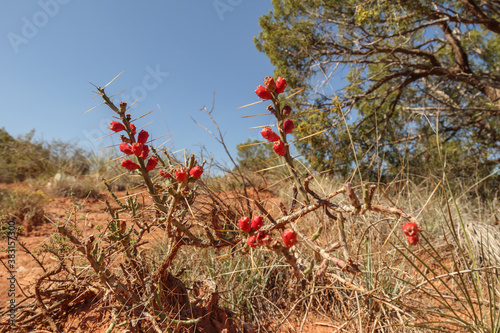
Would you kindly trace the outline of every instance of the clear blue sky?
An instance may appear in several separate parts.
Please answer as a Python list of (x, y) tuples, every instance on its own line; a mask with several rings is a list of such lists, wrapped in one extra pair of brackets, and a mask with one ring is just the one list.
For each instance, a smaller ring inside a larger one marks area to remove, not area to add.
[[(264, 54), (257, 52), (252, 39), (259, 33), (258, 18), (271, 10), (271, 1), (253, 0), (116, 1), (41, 0), (37, 1), (4, 1), (0, 7), (1, 44), (0, 49), (0, 87), (2, 102), (0, 117), (0, 127), (4, 127), (13, 136), (24, 134), (34, 128), (38, 139), (57, 139), (78, 141), (80, 145), (96, 150), (119, 142), (117, 134), (98, 141), (93, 139), (109, 134), (108, 125), (114, 113), (104, 105), (85, 114), (84, 112), (102, 101), (93, 97), (91, 82), (102, 87), (120, 72), (125, 72), (106, 89), (109, 94), (126, 90), (125, 94), (115, 98), (116, 104), (121, 99), (131, 102), (136, 98), (140, 99), (131, 111), (134, 118), (154, 109), (152, 114), (137, 121), (138, 128), (152, 121), (146, 128), (154, 138), (173, 132), (170, 148), (175, 150), (186, 148), (198, 153), (202, 144), (220, 160), (227, 160), (221, 147), (213, 138), (190, 119), (190, 114), (202, 124), (214, 129), (208, 118), (199, 109), (205, 105), (210, 108), (215, 94), (215, 107), (213, 115), (224, 133), (231, 152), (236, 153), (236, 145), (250, 138), (260, 139), (259, 131), (249, 127), (273, 123), (270, 116), (243, 119), (242, 116), (265, 112), (265, 103), (237, 111), (237, 107), (257, 101), (254, 90), (266, 75), (272, 75), (273, 68)], [(157, 145), (169, 138), (157, 140)]]

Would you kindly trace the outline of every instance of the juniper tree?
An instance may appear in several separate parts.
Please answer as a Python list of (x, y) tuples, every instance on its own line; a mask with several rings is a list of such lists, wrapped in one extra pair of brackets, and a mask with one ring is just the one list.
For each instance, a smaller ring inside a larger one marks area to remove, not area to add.
[[(378, 178), (382, 175), (394, 175), (403, 170), (415, 173), (433, 171), (446, 158), (455, 175), (469, 177), (473, 171), (481, 178), (493, 171), (500, 159), (500, 4), (492, 0), (429, 1), (349, 0), (273, 0), (273, 10), (260, 18), (261, 31), (255, 39), (256, 47), (268, 56), (275, 69), (275, 75), (286, 77), (290, 87), (307, 87), (300, 98), (294, 99), (294, 107), (302, 112), (294, 132), (298, 138), (325, 130), (327, 131), (297, 143), (297, 148), (316, 170), (329, 170), (348, 176), (358, 164), (365, 179)], [(438, 141), (442, 149), (440, 154), (437, 148)]]

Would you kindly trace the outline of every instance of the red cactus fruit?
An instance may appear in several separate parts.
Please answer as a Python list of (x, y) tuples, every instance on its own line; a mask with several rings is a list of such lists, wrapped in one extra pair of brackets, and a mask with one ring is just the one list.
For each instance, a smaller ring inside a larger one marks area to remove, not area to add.
[(136, 128), (134, 124), (132, 123), (130, 123), (130, 127), (131, 129), (133, 134), (135, 135), (136, 133)]
[(139, 168), (139, 165), (129, 159), (123, 159), (121, 163), (121, 166), (131, 171), (131, 170), (135, 170)]
[(297, 240), (297, 236), (296, 232), (292, 229), (290, 228), (286, 228), (288, 229), (285, 229), (282, 235), (283, 241), (286, 247), (289, 248), (296, 244)]
[(171, 174), (168, 172), (162, 169), (160, 169), (159, 172), (160, 176), (164, 178), (171, 178)]
[(272, 99), (272, 94), (268, 91), (267, 91), (265, 87), (261, 85), (259, 85), (255, 91), (259, 98), (266, 100)]
[(188, 174), (187, 173), (184, 169), (180, 168), (176, 170), (175, 174), (175, 178), (176, 178), (178, 182), (183, 182), (188, 178)]
[(272, 240), (270, 235), (265, 231), (259, 231), (256, 236), (257, 242), (260, 245), (265, 245), (270, 243), (271, 241)]
[(282, 156), (286, 155), (286, 148), (284, 144), (281, 140), (277, 140), (279, 141), (275, 141), (273, 147), (274, 151), (280, 156)]
[(147, 131), (143, 130), (141, 130), (138, 135), (137, 142), (144, 144), (147, 140), (149, 136), (149, 133)]
[(125, 126), (121, 123), (116, 121), (112, 121), (110, 124), (110, 129), (115, 132), (117, 132), (121, 131), (125, 129)]
[(140, 157), (145, 160), (148, 156), (149, 152), (149, 148), (148, 145), (143, 145), (142, 150), (142, 155), (141, 153)]
[(285, 79), (281, 77), (278, 77), (276, 80), (276, 88), (275, 92), (279, 94), (283, 92), (285, 89), (287, 85), (287, 83)]
[(194, 167), (189, 171), (189, 173), (190, 175), (196, 178), (198, 178), (202, 175), (204, 171), (202, 167), (198, 165)]
[(290, 115), (292, 110), (290, 106), (286, 105), (287, 106), (284, 106), (282, 110), (283, 116), (284, 117), (286, 118), (287, 117)]
[(254, 216), (253, 217), (251, 223), (252, 230), (254, 231), (258, 231), (263, 225), (263, 217), (256, 215)]
[(403, 231), (406, 236), (418, 236), (419, 230), (415, 222), (409, 222), (403, 225)]
[(251, 223), (249, 218), (245, 216), (241, 218), (240, 218), (238, 222), (238, 226), (240, 229), (241, 230), (248, 233), (251, 231)]
[(272, 76), (267, 76), (264, 80), (263, 82), (265, 87), (268, 92), (274, 92), (276, 89), (276, 84)]
[(284, 131), (286, 134), (290, 134), (293, 131), (294, 125), (293, 121), (289, 119), (288, 119), (283, 122)]
[(146, 170), (149, 171), (153, 170), (156, 167), (158, 163), (158, 158), (156, 156), (152, 156), (148, 161), (146, 166)]
[(122, 220), (120, 222), (120, 230), (123, 234), (126, 230), (126, 222)]
[(419, 240), (419, 235), (417, 234), (413, 236), (408, 236), (406, 237), (409, 244), (412, 245), (417, 245)]
[(280, 138), (273, 130), (268, 127), (266, 127), (261, 130), (261, 135), (266, 139), (269, 141), (275, 141), (280, 140)]
[(258, 243), (257, 242), (256, 236), (252, 235), (253, 236), (249, 236), (247, 240), (247, 244), (251, 247), (253, 248), (257, 247)]
[(142, 155), (143, 151), (143, 147), (144, 145), (138, 142), (132, 144), (132, 150), (134, 155), (138, 157)]
[(132, 146), (126, 143), (127, 142), (122, 142), (119, 146), (120, 151), (128, 155), (131, 155), (133, 153)]

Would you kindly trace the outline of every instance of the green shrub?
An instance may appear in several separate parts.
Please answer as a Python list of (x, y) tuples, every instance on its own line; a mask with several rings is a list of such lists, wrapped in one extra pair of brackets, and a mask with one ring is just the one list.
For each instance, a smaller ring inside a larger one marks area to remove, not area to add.
[(49, 143), (41, 141), (34, 140), (34, 129), (27, 134), (14, 139), (4, 128), (0, 128), (0, 182), (5, 183), (9, 183), (23, 181), (30, 178), (40, 178), (47, 179), (59, 172), (64, 171), (74, 175), (80, 175), (89, 173), (90, 167), (86, 152), (74, 143), (55, 140)]

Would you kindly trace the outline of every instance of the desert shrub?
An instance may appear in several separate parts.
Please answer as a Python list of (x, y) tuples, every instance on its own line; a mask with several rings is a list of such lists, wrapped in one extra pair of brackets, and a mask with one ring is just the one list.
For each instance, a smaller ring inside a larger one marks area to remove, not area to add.
[(45, 189), (48, 194), (54, 197), (68, 197), (73, 196), (77, 198), (97, 198), (102, 191), (107, 191), (104, 184), (105, 180), (113, 191), (122, 191), (130, 189), (141, 184), (139, 175), (125, 174), (120, 166), (109, 162), (117, 157), (117, 153), (113, 152), (96, 154), (95, 152), (91, 152), (84, 156), (84, 161), (81, 163), (77, 163), (72, 167), (68, 170), (75, 170), (79, 164), (87, 166), (87, 170), (81, 170), (83, 174), (63, 172), (57, 173), (52, 177), (46, 181)]
[(28, 235), (32, 231), (34, 227), (41, 225), (45, 221), (43, 205), (49, 200), (50, 200), (46, 194), (40, 191), (30, 193), (23, 191), (0, 189), (0, 215), (4, 229), (7, 221), (11, 220), (15, 221), (16, 226), (21, 227), (20, 234)]
[(79, 176), (77, 177), (65, 174), (57, 173), (55, 176), (49, 179), (45, 188), (46, 189), (46, 193), (52, 197), (62, 197), (91, 198), (95, 198), (99, 197), (99, 193), (105, 188), (102, 185), (100, 188), (99, 183), (96, 183), (94, 178), (87, 176)]
[[(240, 168), (244, 170), (251, 171), (258, 171), (262, 169), (267, 168), (278, 165), (278, 160), (271, 154), (272, 150), (272, 143), (265, 142), (261, 142), (257, 140), (249, 140), (237, 146), (237, 162)], [(268, 163), (271, 159), (275, 160), (271, 163)]]
[(89, 153), (78, 146), (77, 142), (58, 140), (51, 140), (53, 141), (44, 143), (49, 153), (45, 160), (47, 162), (46, 167), (50, 175), (60, 172), (65, 172), (74, 175), (85, 175), (90, 173), (91, 169), (91, 165), (89, 162), (88, 157)]
[(2, 128), (0, 131), (0, 182), (9, 183), (17, 181), (21, 181), (31, 177), (37, 177), (46, 171), (46, 164), (43, 159), (48, 155), (48, 151), (41, 142), (33, 142), (34, 130), (28, 134), (15, 139), (11, 136)]
[(109, 151), (97, 153), (92, 151), (87, 155), (87, 162), (90, 167), (89, 175), (88, 179), (92, 184), (99, 185), (99, 189), (105, 189), (103, 182), (106, 181), (113, 191), (123, 191), (142, 185), (141, 178), (137, 175), (123, 172), (123, 168), (115, 163), (109, 163), (118, 157), (118, 154), (114, 151)]
[(2, 127), (0, 130), (0, 182), (7, 183), (22, 181), (30, 178), (47, 179), (62, 171), (75, 175), (87, 174), (91, 168), (86, 159), (87, 153), (72, 142), (66, 142), (59, 140), (54, 140), (51, 142), (35, 141), (34, 136), (34, 130), (25, 135), (14, 138)]

